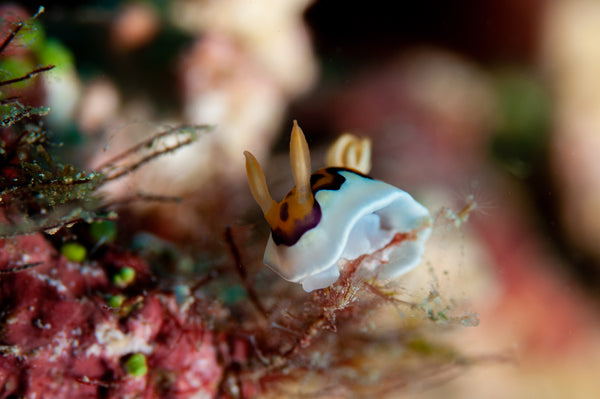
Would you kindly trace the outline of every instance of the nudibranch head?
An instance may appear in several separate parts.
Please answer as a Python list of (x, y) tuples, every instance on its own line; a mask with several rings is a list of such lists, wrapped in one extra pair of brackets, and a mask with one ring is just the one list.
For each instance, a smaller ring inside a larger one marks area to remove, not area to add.
[(339, 276), (338, 262), (342, 259), (353, 260), (364, 254), (371, 254), (389, 245), (400, 233), (403, 238), (397, 246), (393, 260), (377, 267), (376, 273), (379, 278), (392, 279), (412, 269), (420, 262), (424, 249), (424, 243), (431, 230), (431, 219), (428, 211), (407, 193), (393, 186), (373, 179), (366, 175), (370, 168), (370, 142), (347, 135), (342, 136), (328, 153), (328, 167), (320, 169), (311, 175), (308, 145), (298, 124), (294, 121), (290, 146), (290, 155), (293, 174), (296, 185), (279, 204), (269, 194), (264, 175), (257, 161), (249, 152), (245, 152), (247, 173), (251, 191), (271, 228), (271, 233), (264, 255), (264, 262), (286, 280), (301, 283), (306, 291), (327, 287), (335, 282)]

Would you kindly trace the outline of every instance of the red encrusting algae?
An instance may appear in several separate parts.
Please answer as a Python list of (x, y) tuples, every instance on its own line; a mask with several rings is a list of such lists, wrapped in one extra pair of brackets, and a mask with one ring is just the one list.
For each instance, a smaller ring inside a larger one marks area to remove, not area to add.
[[(22, 262), (41, 262), (38, 266), (18, 273), (4, 273), (0, 278), (0, 353), (0, 396), (39, 397), (164, 397), (215, 396), (223, 372), (217, 354), (217, 339), (196, 312), (193, 298), (179, 306), (174, 295), (154, 288), (153, 278), (145, 262), (134, 255), (109, 251), (101, 259), (80, 263), (68, 261), (40, 234), (1, 240), (0, 245), (0, 268), (4, 270)], [(111, 283), (110, 270), (118, 270), (124, 264), (136, 271), (136, 280), (123, 291)], [(140, 352), (147, 358), (148, 372), (141, 376), (129, 375), (124, 365), (128, 357)], [(128, 295), (120, 308), (106, 306), (108, 297), (122, 292)]]

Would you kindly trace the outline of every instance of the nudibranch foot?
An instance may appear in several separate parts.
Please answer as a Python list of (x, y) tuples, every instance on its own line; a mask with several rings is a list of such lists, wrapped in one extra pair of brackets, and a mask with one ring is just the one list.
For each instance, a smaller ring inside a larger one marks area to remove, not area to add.
[(388, 261), (371, 267), (378, 278), (393, 279), (407, 272), (419, 264), (424, 251), (424, 244), (431, 231), (432, 222), (428, 210), (416, 201), (407, 193), (393, 186), (373, 179), (362, 173), (370, 170), (370, 141), (347, 137), (337, 141), (329, 161), (335, 163), (331, 167), (323, 168), (310, 175), (310, 159), (305, 137), (295, 121), (290, 148), (295, 186), (280, 203), (273, 201), (268, 191), (262, 170), (252, 155), (246, 152), (248, 178), (253, 196), (260, 205), (271, 228), (271, 232), (264, 255), (263, 262), (286, 280), (300, 283), (306, 292), (330, 286), (340, 277), (339, 264), (342, 259), (351, 260), (385, 249)]

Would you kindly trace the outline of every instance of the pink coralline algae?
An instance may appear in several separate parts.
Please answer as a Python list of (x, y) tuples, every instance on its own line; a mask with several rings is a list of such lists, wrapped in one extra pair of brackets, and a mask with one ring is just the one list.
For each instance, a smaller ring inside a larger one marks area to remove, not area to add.
[[(208, 329), (204, 321), (197, 316), (198, 300), (191, 298), (180, 305), (173, 295), (154, 288), (154, 280), (145, 263), (133, 255), (109, 251), (97, 260), (80, 263), (67, 261), (40, 233), (0, 241), (0, 380), (0, 397), (58, 398), (197, 397), (212, 397), (216, 395), (223, 372), (218, 360), (219, 339)], [(111, 277), (124, 267), (135, 269), (136, 281), (124, 288), (116, 286)], [(128, 370), (127, 361), (134, 355), (145, 361), (148, 369)], [(110, 308), (107, 299), (121, 294), (124, 298), (120, 308)], [(19, 272), (7, 273), (7, 269), (38, 262), (37, 266)]]

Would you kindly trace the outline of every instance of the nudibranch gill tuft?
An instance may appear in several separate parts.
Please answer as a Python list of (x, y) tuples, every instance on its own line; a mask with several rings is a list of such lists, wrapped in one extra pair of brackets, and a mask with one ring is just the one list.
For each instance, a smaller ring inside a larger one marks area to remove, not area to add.
[(246, 150), (246, 169), (251, 192), (271, 228), (271, 234), (264, 255), (264, 263), (286, 280), (300, 283), (307, 292), (329, 286), (337, 280), (340, 274), (338, 264), (341, 259), (352, 260), (366, 254), (372, 254), (394, 243), (395, 248), (388, 262), (380, 264), (375, 272), (378, 278), (393, 279), (407, 272), (419, 264), (424, 250), (424, 244), (431, 231), (431, 218), (428, 210), (416, 201), (407, 193), (391, 185), (375, 180), (368, 176), (371, 165), (371, 141), (346, 134), (341, 136), (327, 153), (327, 167), (318, 170), (311, 175), (310, 155), (307, 142), (298, 124), (294, 121), (290, 144), (290, 159), (295, 186), (280, 203), (273, 200), (269, 192), (263, 171), (254, 156)]

